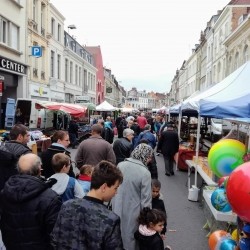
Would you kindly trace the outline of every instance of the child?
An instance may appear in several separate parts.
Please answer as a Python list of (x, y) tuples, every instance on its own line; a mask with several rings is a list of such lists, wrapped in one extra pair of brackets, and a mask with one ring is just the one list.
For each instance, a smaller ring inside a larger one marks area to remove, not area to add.
[(57, 180), (57, 182), (52, 186), (52, 190), (54, 190), (57, 194), (61, 196), (63, 202), (64, 202), (70, 199), (78, 198), (82, 198), (84, 197), (84, 193), (79, 183), (72, 177), (68, 177), (68, 173), (70, 169), (70, 160), (69, 156), (63, 153), (58, 153), (53, 156), (52, 161), (52, 166), (55, 172), (56, 173), (49, 178), (53, 178)]
[[(160, 193), (161, 185), (160, 181), (156, 179), (152, 179), (152, 208), (155, 209), (161, 210), (166, 216), (166, 211), (165, 207), (164, 202), (160, 197)], [(166, 227), (167, 225), (165, 221), (164, 226), (162, 232), (160, 233), (163, 239), (165, 239)]]
[[(166, 215), (162, 211), (155, 209), (151, 209), (147, 207), (141, 211), (138, 219), (139, 225), (139, 229), (135, 232), (134, 236), (137, 241), (138, 241), (140, 250), (164, 250), (164, 243), (160, 235), (161, 232), (163, 228), (166, 221)], [(169, 250), (168, 246), (165, 250)]]
[(90, 191), (91, 177), (94, 166), (90, 165), (83, 165), (80, 169), (80, 174), (78, 180), (78, 181), (82, 188), (84, 192), (84, 196), (85, 195)]

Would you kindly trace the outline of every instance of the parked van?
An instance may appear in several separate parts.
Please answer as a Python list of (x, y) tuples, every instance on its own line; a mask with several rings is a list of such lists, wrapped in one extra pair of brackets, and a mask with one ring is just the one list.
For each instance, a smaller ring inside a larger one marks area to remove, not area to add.
[(43, 109), (36, 109), (35, 104), (37, 100), (32, 99), (28, 99), (18, 98), (15, 102), (15, 99), (7, 98), (6, 112), (5, 117), (5, 128), (10, 128), (15, 124), (19, 122), (23, 124), (31, 129), (40, 128), (44, 128), (46, 127), (46, 123), (45, 110)]
[(214, 142), (219, 140), (220, 138), (229, 133), (232, 127), (231, 122), (226, 120), (215, 118), (211, 118), (210, 121), (208, 128), (208, 132), (210, 135), (211, 141)]

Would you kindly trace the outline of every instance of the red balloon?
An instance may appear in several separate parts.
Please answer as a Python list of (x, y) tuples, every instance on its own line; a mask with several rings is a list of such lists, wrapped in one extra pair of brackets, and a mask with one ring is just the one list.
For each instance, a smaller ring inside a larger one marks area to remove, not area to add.
[(250, 162), (247, 162), (239, 166), (234, 170), (232, 172), (230, 175), (227, 183), (226, 192), (229, 204), (231, 205), (233, 211), (243, 220), (247, 222), (250, 222)]
[(210, 250), (215, 250), (216, 248), (216, 246), (218, 242), (222, 237), (227, 235), (227, 232), (223, 230), (216, 230), (218, 231), (214, 231), (209, 237), (208, 242)]
[(225, 181), (227, 180), (228, 176), (225, 176), (221, 177), (218, 181), (218, 186), (220, 187), (222, 184), (224, 186)]

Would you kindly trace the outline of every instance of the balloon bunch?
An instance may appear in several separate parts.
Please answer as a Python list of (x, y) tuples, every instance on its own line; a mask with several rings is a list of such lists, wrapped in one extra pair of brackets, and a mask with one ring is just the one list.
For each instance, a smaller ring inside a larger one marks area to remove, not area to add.
[[(230, 207), (233, 212), (237, 214), (240, 219), (250, 225), (250, 153), (246, 153), (246, 149), (244, 144), (236, 140), (230, 139), (226, 139), (215, 143), (209, 152), (208, 159), (209, 166), (215, 175), (220, 178), (218, 183), (219, 187), (212, 193), (211, 202), (215, 209), (222, 212), (228, 212)], [(209, 237), (209, 245), (210, 249), (219, 250), (223, 249), (224, 250), (234, 249), (236, 245), (236, 241), (229, 236), (225, 236), (225, 230), (222, 234), (223, 229), (215, 232)], [(240, 250), (243, 243), (247, 242), (243, 237), (239, 242)], [(216, 238), (216, 245), (211, 243), (215, 241)]]
[(214, 231), (210, 236), (208, 240), (208, 242), (210, 250), (234, 250), (237, 245), (237, 243), (236, 241), (232, 239), (231, 235), (226, 232), (227, 231), (221, 230), (216, 230), (218, 231)]

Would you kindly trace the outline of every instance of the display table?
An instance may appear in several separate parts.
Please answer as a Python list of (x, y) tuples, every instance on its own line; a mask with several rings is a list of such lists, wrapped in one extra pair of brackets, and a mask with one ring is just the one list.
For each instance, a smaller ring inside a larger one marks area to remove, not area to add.
[[(196, 151), (190, 147), (189, 146), (181, 145), (180, 144), (179, 149), (177, 159), (178, 166), (177, 166), (179, 170), (181, 170), (188, 171), (188, 167), (186, 161), (187, 160), (192, 160), (195, 155), (196, 155)], [(206, 156), (203, 152), (199, 152), (199, 156)]]
[(215, 186), (219, 185), (217, 183), (213, 181), (211, 174), (210, 173), (212, 172), (208, 172), (209, 170), (206, 171), (203, 167), (197, 164), (192, 160), (186, 160), (186, 163), (188, 167), (188, 190), (191, 187), (190, 182), (191, 172), (191, 168), (197, 169), (197, 171), (208, 186)]
[(236, 224), (237, 219), (237, 215), (231, 211), (229, 212), (221, 212), (216, 210), (211, 203), (211, 196), (214, 190), (215, 189), (203, 189), (204, 207), (204, 214), (207, 220), (207, 222), (204, 227), (204, 228), (208, 228), (210, 229), (209, 236), (211, 232), (212, 232), (218, 229), (223, 230), (227, 230), (230, 224)]
[(211, 203), (211, 196), (214, 190), (208, 190), (204, 189), (203, 192), (203, 196), (205, 201), (213, 215), (216, 220), (219, 221), (229, 222), (236, 223), (237, 217), (237, 215), (231, 211), (229, 212), (221, 212), (216, 210)]

